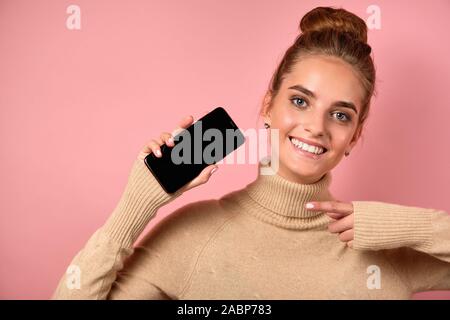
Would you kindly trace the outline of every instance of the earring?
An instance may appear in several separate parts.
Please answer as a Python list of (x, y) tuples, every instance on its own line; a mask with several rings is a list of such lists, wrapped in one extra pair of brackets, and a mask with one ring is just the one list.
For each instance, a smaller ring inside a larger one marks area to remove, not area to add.
[(345, 154), (345, 156), (347, 156), (351, 153), (346, 151)]
[(270, 125), (266, 123), (264, 123), (264, 127), (267, 129), (270, 128)]

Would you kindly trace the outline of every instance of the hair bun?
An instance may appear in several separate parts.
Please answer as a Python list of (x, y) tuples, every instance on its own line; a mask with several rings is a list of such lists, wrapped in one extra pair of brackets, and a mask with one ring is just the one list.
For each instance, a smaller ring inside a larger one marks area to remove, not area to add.
[(300, 33), (307, 33), (315, 31), (325, 31), (325, 29), (331, 29), (350, 34), (352, 37), (357, 39), (362, 42), (367, 43), (367, 27), (364, 20), (352, 13), (344, 9), (329, 7), (317, 7), (304, 15), (300, 22)]

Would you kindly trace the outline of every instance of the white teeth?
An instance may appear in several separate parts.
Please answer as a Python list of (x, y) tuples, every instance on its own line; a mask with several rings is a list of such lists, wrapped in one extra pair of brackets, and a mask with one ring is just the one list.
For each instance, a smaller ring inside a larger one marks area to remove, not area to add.
[(294, 138), (291, 138), (291, 142), (298, 148), (302, 149), (311, 153), (318, 154), (322, 154), (324, 151), (324, 149), (320, 147), (312, 146), (309, 145), (298, 140)]

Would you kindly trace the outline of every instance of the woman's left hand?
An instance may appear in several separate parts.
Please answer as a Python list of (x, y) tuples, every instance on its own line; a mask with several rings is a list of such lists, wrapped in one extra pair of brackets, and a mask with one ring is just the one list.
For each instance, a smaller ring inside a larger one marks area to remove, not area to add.
[(308, 210), (315, 211), (322, 211), (326, 214), (331, 218), (335, 220), (328, 225), (328, 230), (332, 233), (339, 233), (339, 238), (341, 241), (346, 243), (348, 247), (353, 248), (354, 232), (354, 225), (353, 204), (344, 202), (336, 201), (313, 201), (306, 204), (312, 203), (315, 206), (312, 208), (304, 207)]

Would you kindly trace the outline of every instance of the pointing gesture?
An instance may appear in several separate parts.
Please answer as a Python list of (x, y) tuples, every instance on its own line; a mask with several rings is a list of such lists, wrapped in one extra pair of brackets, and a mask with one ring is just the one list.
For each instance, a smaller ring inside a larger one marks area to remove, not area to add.
[(346, 243), (351, 248), (353, 247), (354, 231), (354, 217), (353, 213), (354, 211), (353, 204), (344, 202), (336, 201), (314, 201), (312, 202), (308, 202), (305, 206), (306, 209), (313, 211), (323, 211), (331, 218), (335, 220), (329, 224), (328, 229), (331, 233), (339, 233), (339, 240)]

